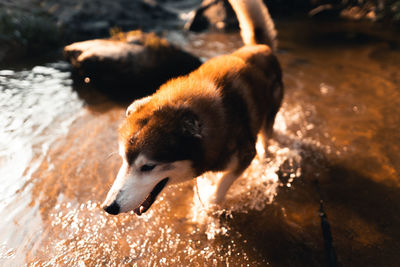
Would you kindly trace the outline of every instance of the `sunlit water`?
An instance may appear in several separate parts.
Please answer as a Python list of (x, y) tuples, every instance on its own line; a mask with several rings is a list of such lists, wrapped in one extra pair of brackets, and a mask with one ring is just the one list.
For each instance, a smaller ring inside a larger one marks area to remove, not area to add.
[[(102, 97), (90, 105), (73, 90), (68, 65), (62, 62), (43, 65), (23, 70), (0, 70), (0, 77), (0, 158), (1, 204), (0, 265), (11, 266), (29, 265), (34, 266), (126, 266), (266, 266), (320, 266), (325, 264), (324, 247), (319, 214), (320, 199), (324, 199), (339, 262), (355, 266), (395, 266), (399, 259), (400, 221), (399, 167), (400, 113), (399, 68), (400, 52), (383, 41), (353, 42), (351, 38), (335, 44), (307, 42), (292, 29), (295, 23), (281, 23), (281, 49), (278, 54), (283, 67), (286, 90), (285, 100), (275, 125), (275, 135), (265, 156), (260, 152), (244, 175), (232, 186), (223, 204), (219, 206), (210, 205), (208, 199), (220, 174), (207, 173), (193, 182), (167, 187), (149, 211), (140, 218), (133, 214), (107, 215), (99, 206), (110, 187), (121, 162), (117, 155), (117, 128), (124, 115), (124, 108)], [(232, 51), (241, 45), (239, 34), (216, 34), (184, 35), (175, 32), (168, 34), (170, 38), (205, 59)], [(319, 183), (321, 196), (316, 189), (315, 181)], [(93, 91), (93, 98), (99, 98)]]

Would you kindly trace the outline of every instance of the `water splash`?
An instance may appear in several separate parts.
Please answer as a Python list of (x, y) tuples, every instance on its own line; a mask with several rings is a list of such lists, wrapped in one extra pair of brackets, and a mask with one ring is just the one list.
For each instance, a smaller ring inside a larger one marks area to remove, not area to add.
[(237, 181), (232, 185), (227, 194), (224, 203), (220, 206), (212, 204), (211, 200), (215, 194), (217, 185), (222, 176), (222, 173), (207, 173), (198, 178), (194, 190), (193, 203), (191, 209), (191, 217), (192, 221), (200, 225), (204, 226), (208, 239), (215, 239), (217, 235), (224, 235), (228, 233), (229, 229), (220, 223), (220, 215), (231, 216), (233, 212), (246, 213), (250, 210), (257, 211), (261, 211), (268, 205), (272, 203), (281, 186), (291, 187), (292, 182), (302, 174), (301, 166), (302, 158), (301, 154), (302, 152), (301, 145), (304, 141), (299, 136), (291, 137), (290, 143), (279, 140), (290, 135), (288, 130), (292, 124), (298, 123), (300, 114), (304, 114), (297, 108), (289, 110), (287, 106), (284, 106), (277, 116), (274, 130), (280, 138), (270, 140), (270, 144), (267, 152), (267, 157), (260, 141), (257, 142), (257, 155), (249, 167)]

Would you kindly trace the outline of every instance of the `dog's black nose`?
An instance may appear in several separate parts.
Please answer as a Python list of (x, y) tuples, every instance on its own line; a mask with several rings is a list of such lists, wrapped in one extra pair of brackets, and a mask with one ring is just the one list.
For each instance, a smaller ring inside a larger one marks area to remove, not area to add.
[(108, 213), (113, 215), (117, 215), (119, 212), (120, 211), (120, 207), (116, 201), (114, 201), (111, 205), (104, 207), (104, 210)]

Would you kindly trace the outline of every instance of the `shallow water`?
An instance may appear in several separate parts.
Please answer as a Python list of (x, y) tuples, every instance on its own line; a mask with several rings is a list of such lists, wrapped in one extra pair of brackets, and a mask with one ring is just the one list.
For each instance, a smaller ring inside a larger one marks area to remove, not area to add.
[[(140, 218), (133, 214), (107, 215), (99, 207), (112, 183), (121, 162), (117, 155), (117, 128), (124, 115), (124, 107), (92, 91), (84, 93), (74, 90), (67, 63), (61, 62), (45, 64), (31, 68), (0, 71), (0, 138), (0, 214), (2, 218), (0, 238), (0, 266), (54, 266), (99, 265), (122, 266), (128, 265), (225, 266), (321, 266), (335, 261), (326, 257), (327, 251), (334, 251), (339, 265), (362, 266), (397, 266), (400, 259), (400, 190), (400, 152), (400, 105), (399, 70), (400, 54), (398, 43), (384, 35), (385, 31), (365, 31), (365, 27), (355, 28), (314, 23), (314, 28), (302, 21), (287, 21), (278, 23), (281, 48), (278, 55), (283, 67), (286, 95), (275, 126), (275, 138), (271, 142), (267, 159), (258, 156), (243, 176), (231, 188), (224, 203), (219, 208), (208, 205), (207, 198), (219, 174), (207, 174), (195, 181), (166, 188), (149, 211)], [(215, 34), (184, 35), (173, 31), (168, 37), (205, 59), (241, 47), (239, 34)], [(323, 215), (327, 215), (330, 231), (320, 226)], [(324, 234), (331, 232), (333, 243)]]

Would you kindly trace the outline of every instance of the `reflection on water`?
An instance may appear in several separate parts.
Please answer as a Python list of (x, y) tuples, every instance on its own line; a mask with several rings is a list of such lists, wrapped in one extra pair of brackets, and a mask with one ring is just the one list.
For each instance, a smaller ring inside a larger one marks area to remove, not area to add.
[[(81, 110), (82, 106), (81, 102), (71, 88), (72, 83), (67, 64), (63, 63), (55, 63), (44, 66), (37, 66), (29, 70), (18, 71), (0, 70), (0, 104), (1, 110), (0, 129), (0, 181), (1, 185), (0, 192), (0, 213), (2, 220), (2, 230), (1, 235), (2, 247), (0, 251), (1, 258), (17, 258), (16, 250), (23, 245), (31, 246), (32, 242), (30, 234), (40, 230), (40, 222), (36, 215), (37, 209), (33, 207), (27, 209), (27, 204), (30, 199), (29, 192), (23, 190), (23, 186), (36, 178), (32, 175), (46, 158), (49, 149), (56, 139), (66, 134), (71, 124)], [(22, 227), (26, 223), (30, 223), (32, 229)], [(20, 216), (27, 212), (27, 216)], [(23, 253), (27, 252), (22, 249)]]
[(36, 157), (40, 158), (45, 155), (53, 141), (59, 136), (66, 133), (76, 114), (82, 106), (76, 96), (71, 89), (72, 82), (69, 78), (69, 71), (65, 69), (66, 63), (55, 63), (47, 66), (36, 66), (32, 70), (20, 71), (4, 70), (0, 71), (0, 98), (1, 114), (0, 126), (2, 130), (0, 137), (0, 161), (2, 165), (0, 176), (2, 186), (0, 193), (2, 197), (1, 201), (6, 201), (15, 190), (20, 188), (20, 184), (24, 182), (23, 180), (15, 177), (30, 176), (29, 170), (24, 170), (28, 165), (30, 170), (34, 170), (34, 164), (30, 162)]
[[(281, 50), (279, 55), (285, 74), (286, 96), (275, 126), (275, 138), (271, 142), (266, 158), (258, 156), (246, 172), (231, 188), (224, 203), (218, 207), (209, 205), (207, 199), (219, 174), (206, 174), (195, 181), (166, 188), (149, 211), (141, 217), (130, 214), (111, 216), (104, 213), (99, 206), (110, 187), (121, 162), (117, 152), (117, 128), (124, 115), (124, 108), (90, 91), (97, 100), (92, 103), (80, 99), (73, 90), (67, 66), (62, 62), (24, 70), (0, 70), (0, 77), (0, 135), (1, 226), (0, 243), (0, 265), (27, 265), (36, 266), (118, 265), (239, 266), (320, 266), (325, 264), (324, 246), (318, 211), (321, 197), (331, 226), (333, 239), (339, 262), (345, 265), (364, 266), (395, 266), (399, 260), (400, 224), (399, 155), (400, 98), (398, 68), (392, 62), (400, 62), (400, 53), (380, 41), (364, 44), (316, 46), (298, 38), (293, 23), (281, 23)], [(171, 38), (187, 45), (187, 49), (204, 58), (231, 51), (241, 45), (239, 34), (206, 34), (186, 36), (171, 32)], [(314, 184), (318, 179), (321, 195), (316, 192)]]

